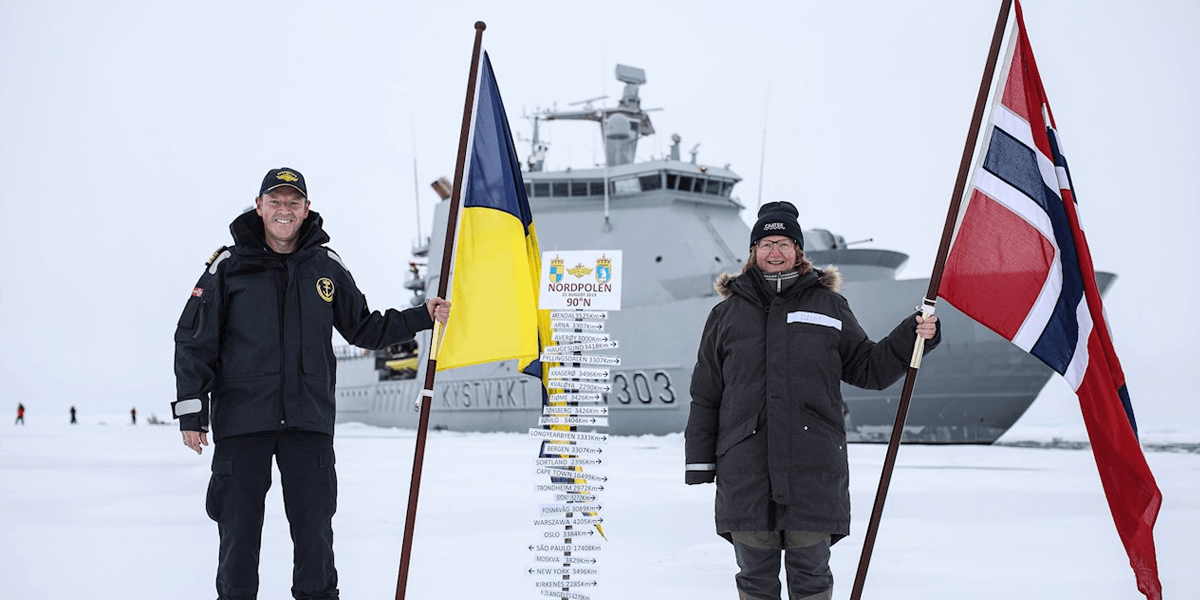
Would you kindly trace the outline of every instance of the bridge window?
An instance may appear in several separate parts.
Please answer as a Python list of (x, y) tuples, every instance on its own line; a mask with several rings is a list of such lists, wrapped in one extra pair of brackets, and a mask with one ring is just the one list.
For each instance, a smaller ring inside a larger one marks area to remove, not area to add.
[(552, 197), (566, 197), (569, 195), (568, 190), (568, 182), (562, 181), (564, 182), (552, 182)]
[(679, 177), (679, 184), (677, 190), (691, 192), (694, 184), (694, 177), (684, 175)]
[(550, 197), (550, 187), (549, 183), (545, 182), (534, 182), (533, 185), (533, 196), (538, 197)]
[(604, 196), (604, 182), (598, 180), (589, 182), (589, 195), (596, 196)]
[(588, 182), (582, 181), (573, 181), (571, 184), (571, 197), (580, 197), (588, 195)]
[(662, 188), (662, 178), (661, 173), (653, 173), (655, 174), (644, 175), (639, 178), (642, 191), (648, 191), (660, 189)]
[(639, 180), (635, 177), (628, 177), (620, 179), (613, 179), (613, 194), (618, 195), (633, 194), (641, 191)]

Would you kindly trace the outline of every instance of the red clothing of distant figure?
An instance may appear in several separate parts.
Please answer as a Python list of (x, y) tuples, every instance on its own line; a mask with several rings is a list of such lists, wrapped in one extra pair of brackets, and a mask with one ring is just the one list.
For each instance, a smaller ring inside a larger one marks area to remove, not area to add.
[(136, 426), (136, 408), (132, 408), (131, 411), (132, 424)]
[(17, 416), (16, 420), (14, 424), (18, 423), (24, 425), (24, 417), (25, 409), (23, 403), (19, 403), (17, 411)]

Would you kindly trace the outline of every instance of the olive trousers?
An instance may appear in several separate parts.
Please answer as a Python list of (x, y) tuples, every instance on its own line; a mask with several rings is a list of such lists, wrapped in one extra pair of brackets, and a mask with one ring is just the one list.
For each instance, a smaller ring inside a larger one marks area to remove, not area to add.
[(829, 534), (821, 533), (787, 531), (783, 532), (729, 532), (740, 571), (735, 577), (740, 600), (781, 600), (780, 560), (782, 555), (786, 575), (789, 600), (829, 600), (832, 596), (833, 577), (829, 566), (831, 539)]

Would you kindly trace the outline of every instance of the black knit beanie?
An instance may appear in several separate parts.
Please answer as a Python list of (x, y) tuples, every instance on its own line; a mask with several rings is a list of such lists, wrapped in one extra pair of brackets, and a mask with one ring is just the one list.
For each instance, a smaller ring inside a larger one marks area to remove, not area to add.
[(803, 251), (803, 234), (797, 219), (798, 211), (794, 205), (786, 201), (777, 201), (763, 204), (758, 213), (759, 218), (752, 228), (750, 242), (751, 246), (757, 244), (762, 238), (774, 235), (782, 235), (796, 240), (799, 247)]

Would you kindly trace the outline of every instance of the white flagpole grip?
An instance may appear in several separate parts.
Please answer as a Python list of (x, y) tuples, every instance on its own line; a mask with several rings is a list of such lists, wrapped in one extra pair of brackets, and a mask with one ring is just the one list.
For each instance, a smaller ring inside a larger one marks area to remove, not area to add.
[[(919, 369), (923, 355), (925, 338), (917, 335), (914, 345), (913, 351), (909, 367), (915, 369)], [(934, 314), (934, 306), (929, 299), (925, 299), (924, 302), (918, 309), (921, 313), (922, 319), (926, 320)]]

